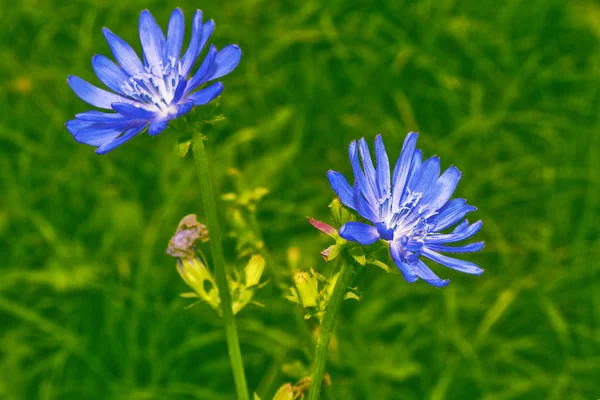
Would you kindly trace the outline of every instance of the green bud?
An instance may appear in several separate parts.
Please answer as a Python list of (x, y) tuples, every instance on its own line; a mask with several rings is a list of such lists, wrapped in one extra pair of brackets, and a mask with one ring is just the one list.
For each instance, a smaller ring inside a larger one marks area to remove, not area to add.
[(265, 261), (263, 257), (259, 255), (253, 255), (250, 259), (244, 270), (245, 274), (245, 283), (247, 287), (250, 287), (258, 285), (264, 270), (265, 266)]
[(317, 283), (317, 277), (313, 274), (305, 272), (297, 272), (294, 276), (294, 280), (299, 298), (301, 303), (304, 307), (316, 307), (319, 296), (318, 288)]
[(342, 204), (340, 200), (336, 196), (332, 201), (329, 206), (330, 210), (331, 210), (334, 223), (334, 225), (339, 227), (343, 226), (346, 222), (355, 220), (354, 215)]
[[(184, 282), (195, 292), (198, 298), (207, 303), (217, 310), (219, 310), (220, 299), (219, 298), (218, 289), (215, 281), (207, 267), (197, 258), (183, 258), (178, 260), (177, 269)], [(208, 286), (205, 282), (209, 282)]]
[(294, 400), (294, 390), (292, 384), (288, 383), (285, 384), (279, 388), (275, 395), (274, 394), (273, 400)]

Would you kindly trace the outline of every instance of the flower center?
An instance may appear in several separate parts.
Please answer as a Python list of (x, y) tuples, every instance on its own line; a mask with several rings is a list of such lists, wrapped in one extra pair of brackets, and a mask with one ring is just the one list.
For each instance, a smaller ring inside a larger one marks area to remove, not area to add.
[(166, 66), (145, 67), (145, 72), (139, 74), (132, 77), (120, 87), (127, 95), (136, 100), (149, 106), (154, 107), (156, 111), (160, 111), (167, 115), (178, 109), (171, 104), (174, 98), (176, 89), (182, 77), (179, 73), (180, 69), (180, 63), (175, 60), (171, 60)]

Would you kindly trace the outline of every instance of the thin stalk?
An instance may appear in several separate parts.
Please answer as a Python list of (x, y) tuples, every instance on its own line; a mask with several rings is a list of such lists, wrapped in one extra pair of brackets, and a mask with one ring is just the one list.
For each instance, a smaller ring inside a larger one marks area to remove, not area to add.
[(352, 280), (354, 271), (354, 261), (351, 257), (344, 254), (343, 264), (331, 297), (324, 314), (320, 330), (314, 362), (311, 378), (311, 382), (309, 394), (307, 400), (318, 400), (320, 396), (323, 378), (327, 361), (329, 345), (337, 315), (345, 295), (346, 291)]
[(200, 188), (209, 230), (211, 249), (220, 299), (228, 349), (238, 400), (249, 400), (248, 391), (236, 325), (233, 313), (230, 291), (227, 279), (225, 262), (217, 213), (215, 197), (209, 169), (209, 164), (205, 147), (203, 135), (199, 132), (194, 132), (192, 147), (198, 176), (200, 183)]

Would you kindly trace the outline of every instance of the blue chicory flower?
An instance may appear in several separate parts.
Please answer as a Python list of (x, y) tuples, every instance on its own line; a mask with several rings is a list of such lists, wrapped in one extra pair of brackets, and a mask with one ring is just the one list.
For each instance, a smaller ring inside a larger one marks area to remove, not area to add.
[(406, 138), (401, 153), (391, 176), (389, 161), (381, 136), (377, 136), (375, 142), (376, 169), (364, 138), (350, 143), (349, 154), (355, 179), (353, 188), (341, 173), (329, 170), (328, 175), (331, 186), (345, 206), (357, 211), (360, 216), (369, 221), (372, 225), (361, 222), (348, 222), (340, 228), (339, 233), (344, 239), (368, 246), (381, 239), (388, 243), (391, 256), (407, 282), (414, 282), (419, 278), (436, 287), (446, 286), (450, 280), (438, 278), (420, 258), (422, 256), (458, 271), (475, 275), (480, 275), (484, 271), (473, 263), (445, 256), (439, 252), (460, 253), (477, 252), (485, 246), (483, 241), (456, 247), (447, 245), (472, 237), (479, 231), (482, 225), (481, 221), (470, 224), (466, 219), (459, 223), (453, 231), (448, 233), (442, 232), (463, 219), (468, 212), (475, 211), (475, 207), (468, 205), (464, 199), (450, 199), (461, 177), (460, 171), (453, 165), (440, 175), (440, 159), (434, 156), (422, 162), (421, 150), (416, 149), (417, 133), (412, 131)]
[(219, 82), (200, 88), (206, 83), (222, 77), (235, 69), (241, 59), (241, 49), (236, 45), (229, 45), (218, 51), (212, 44), (197, 71), (191, 76), (192, 68), (215, 27), (214, 20), (202, 23), (202, 12), (198, 9), (194, 15), (191, 40), (188, 48), (180, 59), (184, 35), (184, 18), (182, 10), (178, 8), (171, 14), (166, 37), (148, 10), (141, 11), (139, 23), (139, 34), (143, 52), (143, 63), (130, 45), (107, 28), (103, 28), (104, 35), (118, 65), (105, 56), (95, 55), (92, 59), (92, 66), (97, 76), (112, 92), (101, 89), (76, 76), (69, 76), (68, 83), (80, 98), (93, 106), (115, 112), (88, 111), (77, 115), (75, 119), (67, 122), (66, 126), (76, 141), (97, 147), (96, 153), (104, 154), (123, 144), (147, 128), (150, 135), (157, 135), (165, 129), (170, 121), (191, 111), (193, 107), (207, 104), (218, 96), (223, 90), (223, 84)]

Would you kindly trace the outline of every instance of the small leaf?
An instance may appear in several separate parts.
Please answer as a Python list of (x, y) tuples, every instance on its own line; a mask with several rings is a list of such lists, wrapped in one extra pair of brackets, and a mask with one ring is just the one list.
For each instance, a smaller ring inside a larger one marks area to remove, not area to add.
[(184, 293), (180, 294), (180, 297), (185, 298), (199, 298), (199, 297), (196, 293), (192, 292), (186, 292), (188, 293)]
[(185, 307), (184, 306), (184, 310), (187, 310), (201, 303), (203, 303), (203, 301), (201, 300), (196, 302), (195, 302)]
[(362, 247), (357, 246), (349, 250), (350, 255), (362, 266), (365, 266), (367, 262), (366, 257), (365, 255)]
[(369, 259), (368, 264), (374, 265), (382, 269), (387, 273), (392, 274), (399, 275), (399, 272), (397, 268), (391, 268), (386, 264), (378, 260), (370, 260)]

